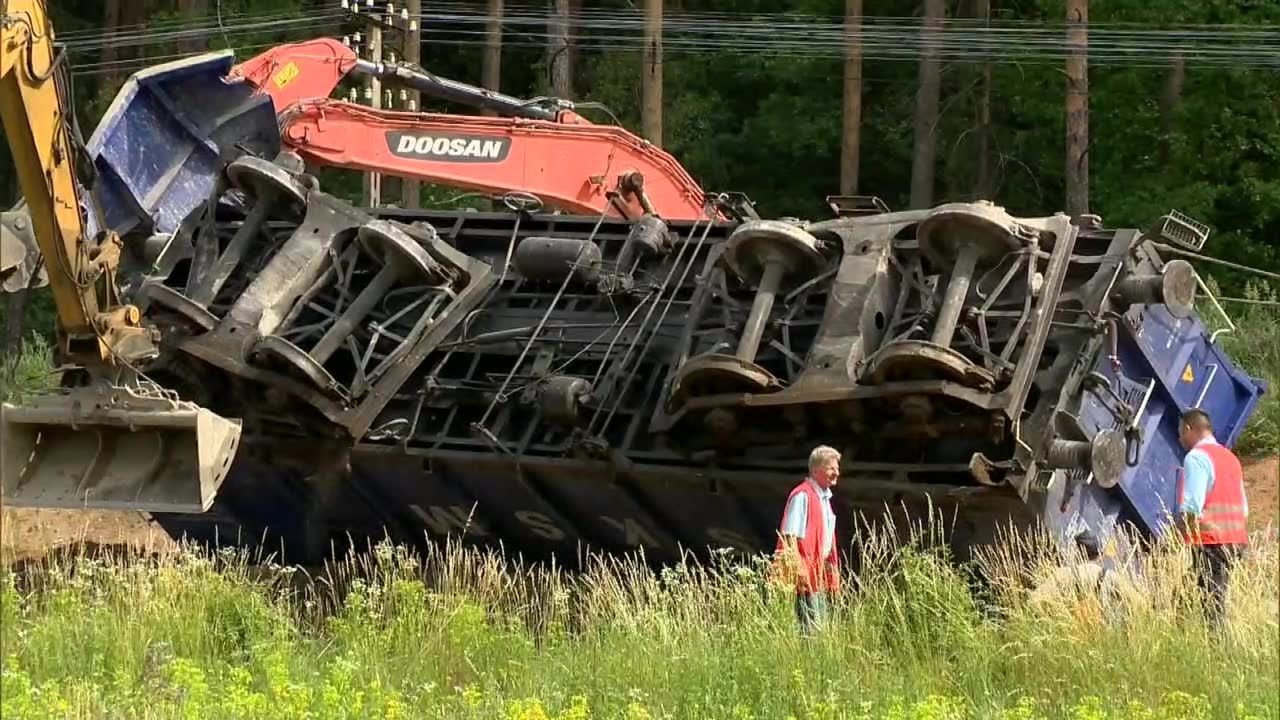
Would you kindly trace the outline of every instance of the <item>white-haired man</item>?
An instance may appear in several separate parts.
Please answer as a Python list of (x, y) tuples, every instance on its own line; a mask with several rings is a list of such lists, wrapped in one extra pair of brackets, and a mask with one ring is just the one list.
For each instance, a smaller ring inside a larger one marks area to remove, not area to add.
[(819, 446), (810, 453), (808, 476), (791, 491), (783, 515), (776, 552), (786, 577), (794, 579), (796, 594), (796, 610), (802, 631), (809, 634), (826, 619), (828, 595), (839, 590), (839, 555), (836, 539), (836, 519), (831, 505), (832, 487), (838, 483), (840, 453), (829, 446)]

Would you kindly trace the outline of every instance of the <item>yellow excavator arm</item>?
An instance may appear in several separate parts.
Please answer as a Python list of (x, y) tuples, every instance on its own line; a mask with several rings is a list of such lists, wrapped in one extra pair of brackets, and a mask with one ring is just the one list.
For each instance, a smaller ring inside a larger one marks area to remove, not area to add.
[(35, 239), (43, 256), (58, 316), (59, 353), (69, 362), (115, 364), (117, 359), (144, 356), (152, 351), (146, 333), (140, 327), (137, 308), (119, 303), (113, 281), (121, 247), (119, 238), (108, 232), (101, 243), (85, 237), (80, 195), (74, 170), (76, 155), (71, 141), (68, 92), (63, 79), (65, 53), (55, 49), (53, 28), (42, 0), (3, 0), (3, 36), (0, 45), (0, 114), (30, 217)]
[(208, 509), (231, 464), (240, 434), (240, 421), (224, 419), (146, 381), (138, 367), (157, 355), (158, 333), (142, 325), (138, 308), (121, 301), (115, 281), (122, 245), (118, 235), (105, 229), (99, 238), (87, 238), (75, 168), (80, 148), (74, 144), (65, 52), (56, 47), (45, 0), (0, 0), (0, 113), (30, 217), (30, 228), (44, 262), (58, 315), (58, 361), (82, 367), (89, 382), (17, 405), (0, 405), (0, 470), (5, 505), (31, 507), (128, 509), (153, 511), (198, 512)]

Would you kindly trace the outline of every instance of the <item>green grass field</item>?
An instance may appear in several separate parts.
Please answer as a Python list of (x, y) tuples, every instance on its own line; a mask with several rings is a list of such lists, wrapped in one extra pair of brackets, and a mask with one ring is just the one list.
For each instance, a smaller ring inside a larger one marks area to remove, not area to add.
[(1028, 603), (1026, 589), (1050, 569), (1042, 552), (985, 557), (978, 565), (991, 582), (977, 587), (955, 566), (917, 544), (902, 548), (875, 537), (858, 585), (846, 587), (827, 632), (808, 641), (799, 637), (789, 593), (769, 587), (758, 565), (681, 566), (656, 574), (630, 561), (600, 561), (580, 575), (517, 566), (478, 551), (440, 548), (424, 559), (386, 546), (305, 581), (299, 570), (254, 566), (232, 555), (203, 556), (188, 549), (158, 557), (83, 557), (3, 572), (0, 624), (4, 654), (1, 714), (5, 719), (59, 717), (200, 718), (929, 718), (1127, 718), (1275, 718), (1280, 714), (1278, 574), (1280, 544), (1269, 530), (1234, 577), (1229, 626), (1216, 635), (1198, 618), (1185, 549), (1167, 546), (1150, 555), (1136, 590), (1104, 608), (1092, 594), (1059, 593), (1046, 603)]

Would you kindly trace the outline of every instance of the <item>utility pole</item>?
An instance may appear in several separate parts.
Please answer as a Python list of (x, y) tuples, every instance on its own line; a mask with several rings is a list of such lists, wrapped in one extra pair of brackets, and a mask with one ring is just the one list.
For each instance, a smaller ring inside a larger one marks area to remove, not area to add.
[(572, 79), (573, 72), (571, 64), (569, 31), (570, 25), (570, 0), (554, 0), (554, 12), (552, 17), (549, 48), (552, 94), (560, 98), (573, 99)]
[(914, 125), (913, 159), (909, 205), (913, 209), (921, 209), (932, 205), (937, 140), (935, 132), (938, 120), (940, 87), (940, 63), (937, 57), (937, 37), (945, 12), (945, 0), (925, 0), (924, 23), (922, 27), (924, 50), (919, 66), (919, 80)]
[(1072, 217), (1088, 213), (1089, 193), (1088, 147), (1089, 143), (1087, 40), (1088, 6), (1087, 0), (1067, 0), (1066, 4), (1069, 53), (1066, 63), (1067, 84), (1066, 105), (1066, 163), (1065, 174), (1066, 196), (1066, 213)]
[(846, 48), (843, 95), (844, 99), (840, 189), (841, 195), (853, 195), (857, 193), (859, 169), (862, 80), (862, 61), (861, 28), (863, 9), (863, 0), (846, 0), (846, 16), (845, 20)]
[[(376, 64), (383, 60), (381, 18), (370, 13), (368, 27), (368, 59)], [(365, 202), (368, 207), (379, 207), (381, 203), (381, 174), (373, 172), (366, 174), (363, 185), (363, 194)], [(366, 82), (365, 93), (367, 98), (374, 109), (382, 108), (382, 90), (380, 80), (370, 77)]]
[(644, 0), (644, 10), (645, 14), (642, 83), (642, 133), (647, 140), (660, 148), (663, 143), (662, 113), (663, 103), (663, 50), (662, 41), (663, 7), (662, 0)]
[[(501, 65), (504, 0), (488, 0), (487, 9), (484, 50), (482, 64), (482, 87), (495, 92), (500, 91), (501, 77)], [(486, 109), (483, 114), (489, 116), (497, 116), (496, 112)]]
[[(402, 50), (403, 61), (415, 65), (421, 65), (421, 37), (420, 33), (422, 6), (421, 0), (406, 0), (407, 19), (404, 31), (404, 46)], [(420, 181), (406, 177), (401, 179), (401, 208), (416, 209), (420, 207), (421, 201)], [(406, 109), (412, 112), (418, 112), (420, 104), (420, 93), (415, 90), (409, 90), (406, 97)]]

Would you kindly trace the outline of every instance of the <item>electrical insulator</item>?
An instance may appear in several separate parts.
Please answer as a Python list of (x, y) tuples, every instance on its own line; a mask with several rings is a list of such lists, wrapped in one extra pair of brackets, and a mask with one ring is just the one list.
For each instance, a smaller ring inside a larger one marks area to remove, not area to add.
[(401, 19), (407, 22), (409, 21), (409, 14), (407, 9), (401, 8)]
[(399, 89), (399, 98), (402, 103), (406, 102), (408, 98), (408, 92), (404, 89)]
[(415, 100), (410, 99), (408, 102), (408, 110), (414, 113), (417, 109), (417, 104)]
[(349, 100), (353, 103), (357, 102), (359, 98), (357, 90), (354, 88), (349, 89)]
[(370, 87), (365, 87), (364, 92), (364, 99), (371, 101), (373, 97), (372, 88)]
[(394, 51), (388, 51), (388, 62), (394, 64), (396, 61), (396, 55)]
[(348, 10), (350, 9), (350, 5), (349, 0), (341, 0), (341, 8), (344, 10)]
[(383, 93), (383, 107), (390, 108), (392, 105), (393, 100), (393, 96), (392, 91), (388, 90)]
[(343, 40), (344, 47), (345, 46), (350, 47), (351, 45), (351, 40), (350, 36), (346, 36), (344, 35), (342, 40)]
[(362, 41), (362, 36), (361, 34), (358, 30), (353, 36), (354, 42), (359, 43)]
[(374, 4), (373, 0), (366, 0), (366, 8), (368, 9), (372, 9)]
[(409, 32), (413, 32), (417, 31), (418, 27), (416, 20), (412, 20), (409, 24)]
[(395, 11), (394, 12), (394, 7), (393, 3), (388, 2), (386, 8), (386, 13), (389, 15), (393, 15)]

